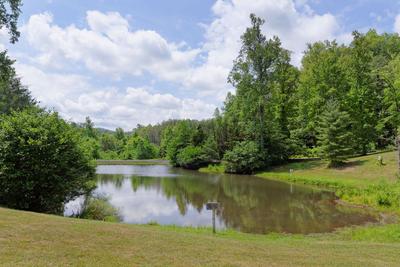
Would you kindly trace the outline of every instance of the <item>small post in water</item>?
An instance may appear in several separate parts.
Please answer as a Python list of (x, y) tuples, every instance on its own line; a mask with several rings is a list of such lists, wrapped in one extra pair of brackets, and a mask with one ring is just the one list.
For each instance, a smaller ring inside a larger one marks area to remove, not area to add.
[(212, 210), (212, 221), (213, 231), (214, 235), (216, 233), (215, 224), (215, 219), (216, 209), (218, 209), (219, 205), (219, 203), (217, 202), (210, 202), (206, 204), (206, 209), (208, 210)]

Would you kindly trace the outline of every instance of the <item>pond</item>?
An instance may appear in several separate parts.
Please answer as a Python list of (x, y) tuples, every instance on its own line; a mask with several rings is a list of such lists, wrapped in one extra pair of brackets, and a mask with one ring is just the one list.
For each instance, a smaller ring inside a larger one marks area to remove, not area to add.
[[(211, 211), (205, 209), (206, 202), (216, 201), (221, 204), (221, 208), (217, 212), (216, 224), (218, 229), (229, 228), (244, 232), (257, 233), (279, 232), (284, 233), (316, 233), (329, 232), (341, 227), (353, 225), (358, 225), (376, 221), (376, 217), (367, 211), (357, 208), (337, 204), (334, 193), (277, 181), (264, 179), (253, 176), (218, 174), (206, 174), (195, 171), (185, 170), (164, 165), (129, 166), (125, 165), (101, 165), (97, 167), (98, 186), (94, 193), (107, 196), (111, 204), (118, 208), (124, 223), (145, 224), (153, 221), (163, 225), (196, 226), (211, 226)], [(70, 215), (78, 209), (80, 199), (66, 205), (65, 215)]]

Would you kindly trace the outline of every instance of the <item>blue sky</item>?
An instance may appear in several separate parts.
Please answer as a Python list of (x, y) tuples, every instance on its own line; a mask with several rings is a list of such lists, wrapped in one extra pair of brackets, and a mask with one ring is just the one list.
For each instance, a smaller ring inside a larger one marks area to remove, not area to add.
[(292, 51), (292, 63), (298, 66), (307, 43), (328, 39), (335, 39), (343, 43), (350, 43), (352, 30), (365, 31), (372, 27), (381, 32), (400, 32), (400, 0), (361, 0), (355, 1), (335, 0), (249, 0), (173, 0), (167, 1), (157, 0), (45, 0), (29, 1), (25, 0), (20, 21), (22, 35), (20, 41), (14, 45), (8, 44), (5, 31), (0, 31), (0, 49), (8, 49), (11, 56), (17, 60), (16, 68), (23, 81), (42, 105), (56, 110), (67, 119), (81, 122), (85, 116), (91, 116), (97, 126), (109, 128), (122, 127), (130, 130), (138, 124), (156, 123), (171, 118), (185, 118), (200, 119), (210, 117), (216, 107), (220, 107), (228, 91), (234, 90), (225, 81), (240, 47), (240, 36), (249, 24), (248, 16), (252, 12), (265, 19), (264, 32), (268, 37), (279, 35), (284, 47)]

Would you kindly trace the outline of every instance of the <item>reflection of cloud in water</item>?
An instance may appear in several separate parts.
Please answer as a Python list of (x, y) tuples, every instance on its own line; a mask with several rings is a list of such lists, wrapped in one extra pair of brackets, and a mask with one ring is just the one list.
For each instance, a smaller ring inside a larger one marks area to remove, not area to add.
[[(295, 185), (248, 176), (226, 175), (211, 175), (164, 166), (98, 166), (98, 187), (94, 193), (107, 196), (111, 204), (119, 209), (125, 223), (147, 223), (151, 221), (155, 221), (161, 224), (171, 224), (189, 226), (210, 226), (212, 212), (204, 209), (204, 205), (210, 201), (217, 201), (221, 203), (222, 209), (217, 215), (217, 228), (227, 227), (246, 232), (259, 233), (274, 232), (303, 233), (327, 232), (343, 226), (356, 225), (375, 220), (370, 214), (353, 208), (340, 206), (335, 204), (335, 195), (330, 192), (325, 192)], [(66, 205), (73, 207), (77, 202)], [(70, 212), (76, 209), (71, 207)]]
[[(200, 214), (192, 205), (188, 204), (186, 213), (182, 216), (174, 198), (169, 199), (159, 190), (155, 188), (140, 188), (135, 192), (132, 191), (130, 179), (125, 179), (120, 188), (116, 189), (112, 182), (100, 185), (96, 190), (96, 193), (104, 194), (110, 198), (110, 203), (119, 209), (119, 210), (124, 222), (129, 223), (135, 223), (144, 224), (151, 221), (155, 221), (160, 224), (168, 225), (172, 224), (188, 226), (211, 226), (211, 211), (207, 211), (204, 209)], [(219, 220), (217, 220), (217, 227), (222, 229), (223, 225), (220, 225)]]
[(84, 201), (84, 197), (82, 196), (81, 196), (72, 201), (68, 202), (64, 207), (64, 216), (69, 216), (67, 217), (73, 216), (79, 214), (82, 207)]

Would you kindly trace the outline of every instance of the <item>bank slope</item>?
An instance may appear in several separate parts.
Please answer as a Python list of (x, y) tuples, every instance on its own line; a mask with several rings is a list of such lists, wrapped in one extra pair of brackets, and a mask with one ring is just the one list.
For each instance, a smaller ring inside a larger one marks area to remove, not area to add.
[(7, 266), (144, 266), (255, 266), (259, 265), (300, 266), (320, 265), (329, 266), (394, 266), (399, 264), (398, 254), (400, 243), (387, 243), (348, 241), (338, 239), (335, 235), (302, 236), (266, 235), (254, 235), (231, 232), (220, 233), (214, 236), (210, 233), (209, 229), (198, 229), (152, 226), (142, 226), (73, 219), (0, 208), (0, 266)]

